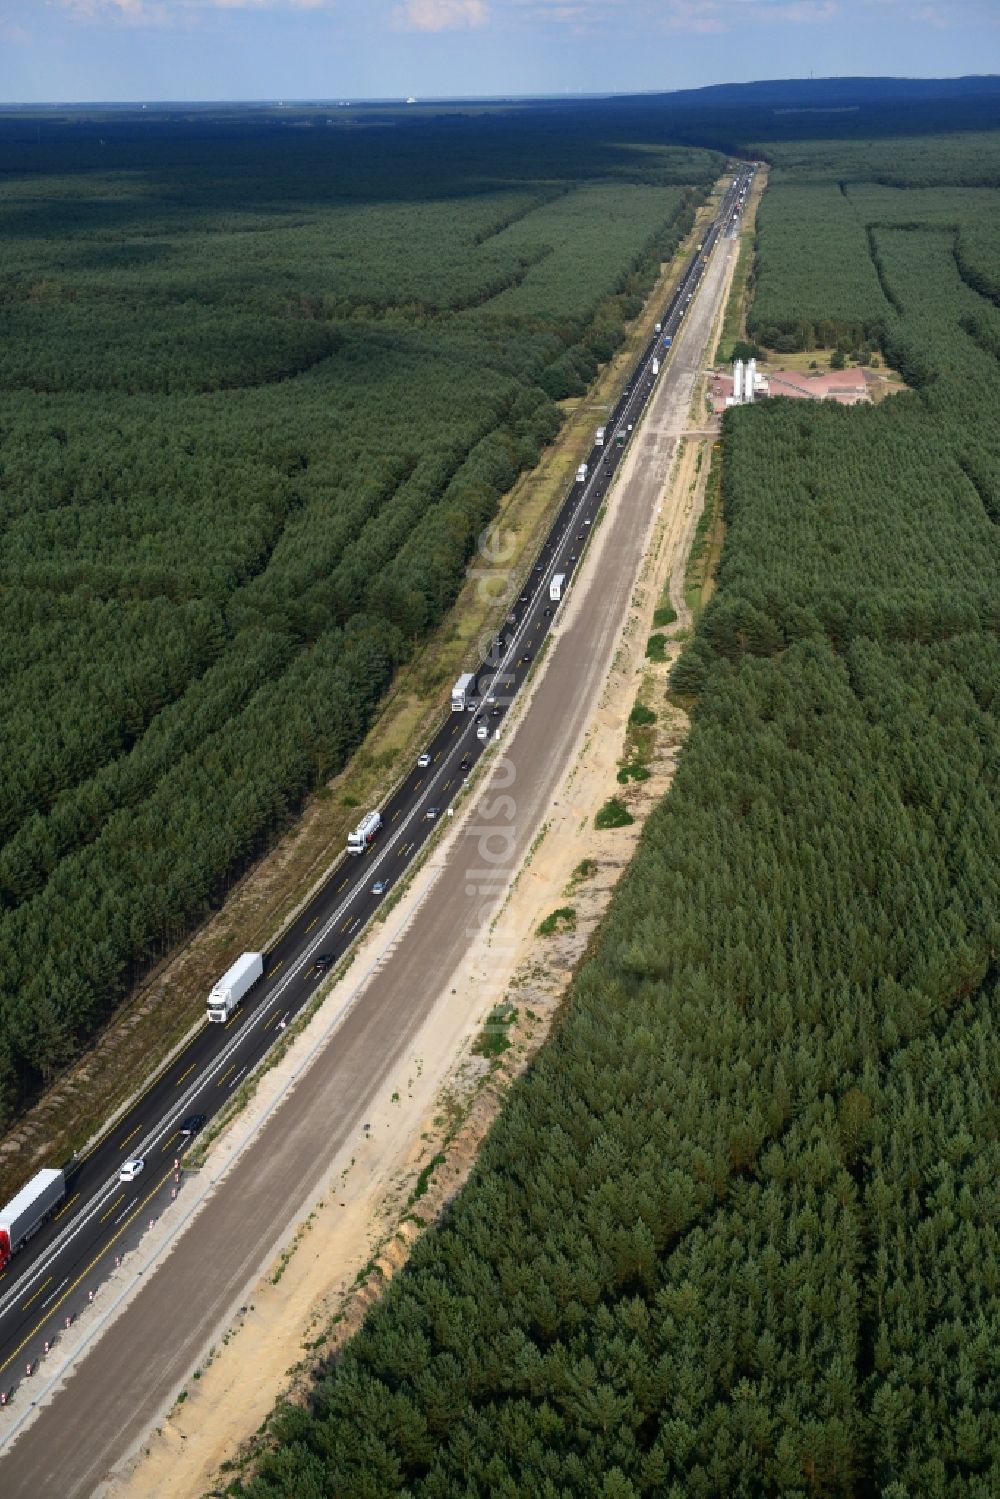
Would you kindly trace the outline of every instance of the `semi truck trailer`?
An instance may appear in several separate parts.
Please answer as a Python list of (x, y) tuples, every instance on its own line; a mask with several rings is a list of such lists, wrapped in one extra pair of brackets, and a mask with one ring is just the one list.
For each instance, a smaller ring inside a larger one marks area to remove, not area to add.
[(264, 969), (264, 954), (257, 952), (244, 952), (213, 987), (207, 1000), (207, 1015), (210, 1022), (225, 1023), (255, 983), (262, 977)]
[(0, 1273), (5, 1268), (11, 1257), (35, 1231), (39, 1229), (55, 1208), (65, 1197), (66, 1190), (64, 1173), (60, 1170), (47, 1168), (39, 1171), (19, 1193), (0, 1210)]
[(561, 573), (556, 573), (550, 581), (549, 594), (550, 602), (559, 602), (562, 596), (562, 592), (565, 585), (565, 574)]
[(453, 712), (464, 712), (470, 706), (475, 696), (475, 689), (476, 679), (474, 674), (466, 673), (460, 676), (452, 690), (451, 699), (451, 707)]

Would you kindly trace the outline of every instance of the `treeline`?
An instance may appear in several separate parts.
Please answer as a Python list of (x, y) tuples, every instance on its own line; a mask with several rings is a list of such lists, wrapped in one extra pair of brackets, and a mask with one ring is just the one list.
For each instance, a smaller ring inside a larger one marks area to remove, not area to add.
[(360, 742), (396, 667), (453, 603), (478, 536), (520, 470), (533, 464), (560, 427), (559, 398), (583, 391), (691, 220), (722, 159), (710, 151), (604, 146), (595, 123), (552, 126), (550, 159), (530, 130), (508, 120), (399, 121), (390, 132), (287, 131), (227, 117), (151, 122), (114, 115), (94, 133), (85, 122), (0, 120), (0, 630), (0, 1122), (7, 1122), (85, 1045), (144, 973), (199, 921)]
[[(308, 1407), (280, 1408), (238, 1492), (261, 1499), (279, 1495), (667, 1495), (992, 1496), (1000, 1486), (1000, 1408), (996, 1081), (1000, 1062), (1000, 898), (995, 873), (1000, 845), (1000, 536), (981, 495), (982, 475), (998, 472), (999, 366), (964, 327), (971, 307), (991, 330), (999, 314), (960, 279), (951, 231), (880, 228), (875, 243), (892, 300), (892, 336), (921, 388), (866, 410), (776, 400), (726, 415), (722, 487), (728, 527), (718, 590), (674, 679), (695, 704), (694, 724), (670, 794), (655, 812), (556, 1032), (509, 1100), (472, 1178), (336, 1362), (319, 1373)], [(837, 236), (811, 264), (817, 307), (825, 286), (872, 285), (869, 243), (863, 232), (845, 269)], [(798, 280), (775, 310), (798, 307)], [(763, 218), (764, 252), (781, 215)]]

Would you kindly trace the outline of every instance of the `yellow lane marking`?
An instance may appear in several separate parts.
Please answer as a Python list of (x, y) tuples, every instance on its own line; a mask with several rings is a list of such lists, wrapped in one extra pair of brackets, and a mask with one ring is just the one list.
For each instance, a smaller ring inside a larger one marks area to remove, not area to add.
[(31, 1305), (42, 1293), (54, 1278), (51, 1274), (38, 1288), (29, 1299), (29, 1300), (22, 1304), (21, 1310), (27, 1310)]
[[(140, 1103), (153, 1087), (162, 1080), (162, 1073), (157, 1072), (150, 1078), (142, 1089), (132, 1101), (133, 1108)], [(79, 1159), (79, 1164), (90, 1158), (106, 1141), (110, 1130), (98, 1136), (91, 1146)], [(189, 1043), (189, 1047), (194, 1045), (200, 1038), (201, 1028)], [(206, 1015), (205, 1023), (208, 1024)]]
[(192, 1063), (185, 1071), (185, 1072), (178, 1077), (175, 1083), (175, 1087), (179, 1087), (184, 1080), (196, 1067), (197, 1063)]
[(315, 927), (317, 923), (319, 918), (317, 917), (312, 920), (308, 925), (305, 930), (306, 934), (310, 931)]
[(77, 1192), (65, 1202), (58, 1212), (53, 1215), (53, 1221), (56, 1221), (63, 1216), (68, 1209), (79, 1199), (80, 1193)]
[(126, 1138), (120, 1142), (119, 1149), (122, 1149), (133, 1139), (136, 1134), (140, 1132), (142, 1125), (138, 1124)]
[(226, 1080), (235, 1069), (235, 1061), (218, 1080), (218, 1086), (223, 1086)]
[(180, 1131), (174, 1131), (162, 1146), (161, 1153), (165, 1153), (172, 1146), (173, 1142), (179, 1138)]
[(32, 1340), (91, 1272), (101, 1258), (124, 1234), (130, 1225), (171, 1176), (172, 1167), (156, 1184), (120, 1227), (117, 1232), (95, 1256), (80, 1274), (66, 1289), (62, 1295), (46, 1313), (45, 1317), (31, 1330), (0, 1366), (0, 1373), (6, 1370)]
[(106, 1221), (115, 1211), (125, 1199), (126, 1193), (121, 1193), (104, 1215), (98, 1220), (102, 1223)]

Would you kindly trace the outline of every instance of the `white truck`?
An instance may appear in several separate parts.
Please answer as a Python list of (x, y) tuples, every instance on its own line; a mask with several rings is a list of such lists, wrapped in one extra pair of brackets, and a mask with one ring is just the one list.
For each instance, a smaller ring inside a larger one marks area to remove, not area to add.
[(356, 856), (364, 854), (374, 841), (381, 827), (381, 815), (376, 809), (367, 813), (355, 829), (349, 834), (347, 844), (347, 853)]
[(472, 705), (475, 695), (476, 677), (471, 673), (466, 673), (460, 676), (452, 690), (451, 697), (451, 708), (453, 712), (463, 712)]
[(586, 481), (588, 474), (588, 466), (586, 462), (579, 464), (576, 474), (576, 482), (581, 483)]
[(5, 1268), (10, 1258), (43, 1223), (66, 1195), (64, 1172), (60, 1170), (47, 1168), (38, 1172), (14, 1198), (0, 1209), (0, 1273)]
[(654, 377), (659, 374), (660, 366), (659, 358), (653, 358), (651, 365), (651, 372)]
[(605, 441), (606, 430), (605, 426), (600, 426), (596, 429), (594, 443), (595, 447), (599, 448), (603, 448)]
[(550, 602), (559, 602), (562, 596), (562, 592), (565, 585), (565, 574), (559, 573), (554, 575), (550, 582), (549, 593)]
[(225, 1023), (255, 983), (262, 977), (264, 969), (264, 954), (257, 952), (244, 952), (213, 987), (207, 1000), (207, 1017), (210, 1022)]

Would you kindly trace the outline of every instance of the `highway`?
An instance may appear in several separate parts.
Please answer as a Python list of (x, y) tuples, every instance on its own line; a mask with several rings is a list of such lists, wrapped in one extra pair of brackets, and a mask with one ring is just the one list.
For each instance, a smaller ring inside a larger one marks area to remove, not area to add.
[[(657, 381), (652, 362), (671, 359), (665, 340), (675, 339), (719, 237), (733, 237), (753, 171), (746, 167), (727, 190), (718, 213), (661, 316), (661, 328), (645, 347), (612, 414), (606, 420), (605, 444), (587, 454), (587, 479), (573, 484), (487, 659), (477, 665), (478, 699), (471, 712), (447, 714), (427, 749), (430, 766), (411, 769), (381, 807), (382, 832), (368, 853), (358, 859), (345, 856), (267, 956), (264, 976), (226, 1025), (206, 1024), (68, 1175), (67, 1199), (49, 1223), (13, 1258), (0, 1281), (0, 1396), (16, 1405), (29, 1398), (28, 1364), (36, 1370), (45, 1348), (82, 1311), (119, 1256), (139, 1242), (149, 1220), (164, 1211), (175, 1183), (174, 1162), (183, 1152), (179, 1123), (194, 1111), (212, 1118), (326, 980), (315, 959), (340, 960), (418, 855), (479, 758), (504, 731), (504, 717), (543, 646), (561, 605), (550, 600), (549, 584), (556, 573), (565, 573), (569, 589), (606, 493)], [(145, 1157), (145, 1171), (131, 1184), (117, 1179), (122, 1161), (131, 1156)], [(371, 1016), (356, 1024), (367, 1037), (380, 1022)], [(477, 732), (482, 722), (491, 736), (484, 743)]]

